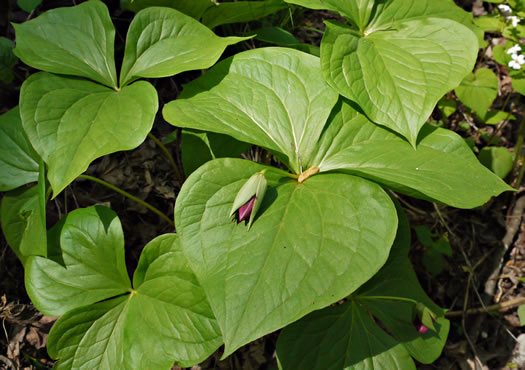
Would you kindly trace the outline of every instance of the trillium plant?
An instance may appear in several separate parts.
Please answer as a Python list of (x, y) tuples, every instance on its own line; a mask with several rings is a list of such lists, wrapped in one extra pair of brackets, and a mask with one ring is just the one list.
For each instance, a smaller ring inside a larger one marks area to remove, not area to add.
[[(408, 257), (411, 227), (392, 194), (396, 193), (460, 208), (475, 208), (511, 188), (481, 164), (461, 137), (453, 132), (425, 124), (440, 98), (458, 85), (473, 70), (483, 33), (472, 23), (472, 17), (449, 0), (278, 0), (228, 2), (218, 5), (209, 1), (129, 1), (126, 6), (136, 12), (127, 34), (122, 62), (114, 62), (115, 30), (105, 4), (91, 0), (72, 7), (51, 10), (16, 26), (15, 56), (37, 70), (22, 84), (19, 106), (0, 117), (0, 190), (5, 192), (1, 207), (2, 230), (9, 244), (24, 265), (26, 289), (34, 305), (45, 315), (58, 317), (46, 344), (57, 369), (97, 368), (170, 369), (174, 363), (185, 368), (203, 361), (221, 347), (223, 359), (244, 345), (280, 329), (276, 353), (281, 369), (415, 368), (414, 360), (430, 364), (439, 356), (447, 337), (450, 322), (422, 290)], [(158, 236), (144, 247), (131, 281), (126, 267), (123, 231), (115, 211), (99, 205), (73, 210), (53, 226), (46, 223), (46, 203), (83, 174), (95, 158), (138, 147), (151, 132), (159, 106), (154, 80), (187, 71), (211, 68), (187, 84), (178, 98), (161, 106), (162, 118), (183, 132), (182, 156), (188, 159), (187, 177), (175, 201), (175, 233)], [(318, 56), (285, 47), (257, 48), (240, 52), (216, 63), (227, 46), (243, 42), (255, 35), (220, 37), (209, 29), (223, 24), (248, 21), (288, 7), (330, 10), (347, 22), (327, 21)], [(202, 141), (211, 160), (188, 169), (198, 147), (189, 144), (193, 137)], [(240, 159), (238, 155), (254, 144), (268, 154), (263, 162)]]

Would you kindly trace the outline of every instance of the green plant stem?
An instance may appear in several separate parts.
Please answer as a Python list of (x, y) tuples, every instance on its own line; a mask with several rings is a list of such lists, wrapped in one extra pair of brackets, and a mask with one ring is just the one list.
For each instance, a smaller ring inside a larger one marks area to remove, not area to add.
[(110, 189), (115, 191), (124, 196), (142, 205), (158, 215), (167, 222), (175, 228), (174, 222), (166, 215), (159, 210), (148, 203), (142, 200), (119, 188), (105, 181), (98, 178), (87, 175), (80, 175), (78, 178), (89, 180), (100, 184)]
[(267, 171), (275, 172), (283, 176), (288, 177), (293, 179), (297, 179), (298, 177), (298, 175), (291, 173), (275, 167), (270, 167), (272, 168), (267, 168), (265, 171), (269, 172)]
[(408, 298), (399, 297), (385, 296), (358, 296), (359, 300), (364, 300), (368, 299), (372, 300), (376, 300), (380, 299), (385, 300), (399, 301), (406, 302), (410, 303), (417, 304), (418, 302), (412, 299)]
[(156, 137), (150, 132), (149, 134), (148, 132), (148, 137), (154, 141), (165, 155), (172, 166), (180, 183), (181, 186), (184, 181), (184, 178), (181, 173), (173, 157), (165, 145)]

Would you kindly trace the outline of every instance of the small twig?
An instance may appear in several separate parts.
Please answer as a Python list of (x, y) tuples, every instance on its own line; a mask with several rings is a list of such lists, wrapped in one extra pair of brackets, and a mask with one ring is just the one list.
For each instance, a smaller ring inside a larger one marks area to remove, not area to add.
[(96, 182), (110, 189), (115, 191), (124, 196), (142, 205), (158, 215), (167, 222), (175, 228), (175, 224), (169, 217), (159, 210), (150, 204), (111, 184), (105, 181), (98, 178), (87, 175), (81, 175), (77, 178), (81, 178)]
[(497, 311), (502, 312), (523, 304), (525, 304), (525, 297), (519, 297), (514, 299), (497, 304), (481, 307), (469, 309), (465, 311), (461, 310), (455, 311), (450, 311), (445, 313), (445, 318), (452, 318), (459, 317), (463, 315), (467, 316), (476, 314), (485, 313), (489, 313)]
[(521, 196), (516, 202), (506, 229), (506, 234), (502, 240), (503, 248), (499, 249), (495, 254), (494, 259), (497, 263), (486, 281), (484, 290), (485, 294), (491, 297), (494, 295), (497, 282), (503, 263), (504, 255), (510, 247), (515, 236), (519, 229), (519, 228), (525, 207), (525, 196)]

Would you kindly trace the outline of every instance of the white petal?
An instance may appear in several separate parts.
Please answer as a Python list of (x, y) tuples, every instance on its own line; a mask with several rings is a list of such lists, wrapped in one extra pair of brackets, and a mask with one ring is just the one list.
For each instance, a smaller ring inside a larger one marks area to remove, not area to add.
[(521, 65), (517, 62), (514, 60), (513, 60), (508, 63), (508, 66), (516, 70), (517, 70), (521, 69)]

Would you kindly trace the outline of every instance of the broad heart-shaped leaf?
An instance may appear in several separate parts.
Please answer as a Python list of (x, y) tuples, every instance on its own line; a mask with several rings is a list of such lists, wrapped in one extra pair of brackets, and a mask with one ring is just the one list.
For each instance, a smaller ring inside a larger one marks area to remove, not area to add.
[[(397, 218), (392, 201), (378, 185), (363, 179), (343, 174), (325, 174), (312, 176), (301, 184), (276, 169), (240, 159), (217, 159), (202, 166), (189, 177), (181, 189), (176, 205), (176, 224), (186, 256), (206, 294), (222, 332), (225, 344), (225, 357), (241, 346), (261, 336), (285, 326), (312, 311), (324, 307), (350, 294), (377, 272), (386, 260), (396, 232)], [(244, 223), (238, 224), (229, 217), (233, 202), (242, 185), (254, 174), (265, 169), (268, 186), (257, 216), (249, 229)]]
[(131, 286), (124, 261), (124, 240), (120, 222), (116, 214), (108, 208), (96, 206), (88, 208), (76, 210), (70, 213), (50, 231), (48, 251), (49, 259), (41, 257), (29, 257), (25, 265), (25, 272), (26, 290), (36, 308), (43, 313), (50, 316), (59, 316), (70, 310), (80, 306), (93, 303), (131, 290)]
[(347, 18), (360, 29), (363, 29), (368, 23), (372, 14), (376, 0), (283, 0), (289, 3), (300, 5), (311, 9), (328, 10), (339, 13), (341, 15)]
[(513, 189), (480, 164), (463, 139), (451, 131), (427, 126), (422, 130), (416, 149), (396, 134), (370, 122), (364, 115), (358, 113), (346, 102), (342, 102), (341, 108), (335, 108), (332, 116), (315, 151), (317, 155), (308, 166), (318, 166), (321, 172), (337, 170), (368, 178), (394, 190), (414, 197), (437, 201), (459, 208), (472, 208), (482, 205), (493, 196)]
[(17, 107), (0, 116), (0, 191), (7, 191), (13, 189), (30, 182), (37, 181), (39, 172), (39, 164), (40, 157), (31, 146), (23, 128), (18, 107)]
[(474, 111), (482, 118), (486, 116), (490, 107), (497, 96), (498, 92), (498, 78), (494, 72), (487, 68), (481, 68), (476, 70), (475, 74), (471, 73), (467, 76), (455, 90), (456, 95), (460, 100), (461, 102)]
[(156, 91), (152, 85), (144, 81), (140, 81), (125, 87), (118, 92), (90, 81), (76, 78), (60, 76), (42, 72), (33, 75), (24, 82), (21, 89), (20, 110), (23, 126), (33, 146), (48, 166), (48, 177), (55, 196), (84, 171), (94, 159), (117, 151), (134, 149), (142, 143), (151, 129), (158, 106)]
[(117, 80), (114, 59), (114, 45), (115, 31), (107, 8), (101, 1), (92, 0), (73, 7), (53, 9), (28, 22), (14, 25), (16, 33), (16, 43), (15, 54), (25, 63), (35, 68), (54, 73), (79, 76), (83, 76), (113, 88), (117, 88)]
[(258, 145), (278, 154), (290, 169), (297, 174), (301, 172), (301, 164), (309, 161), (316, 143), (332, 108), (338, 99), (337, 93), (326, 84), (320, 75), (318, 58), (295, 50), (283, 48), (263, 48), (237, 54), (233, 57), (220, 62), (203, 76), (187, 85), (179, 99), (166, 104), (163, 110), (164, 119), (176, 126), (226, 134), (242, 141)]
[(128, 31), (124, 58), (120, 78), (121, 87), (140, 77), (166, 77), (190, 70), (207, 68), (214, 64), (227, 46), (250, 38), (232, 37), (218, 37), (211, 30), (192, 18), (176, 10), (163, 7), (152, 7), (139, 12), (133, 20)]
[[(368, 282), (349, 298), (346, 303), (314, 312), (283, 330), (277, 344), (277, 354), (283, 370), (304, 368), (313, 369), (400, 369), (416, 369), (410, 355), (424, 363), (430, 363), (438, 357), (445, 343), (449, 328), (449, 322), (440, 316), (436, 321), (437, 334), (428, 331), (422, 335), (417, 332), (413, 322), (412, 312), (416, 302), (421, 302), (435, 313), (443, 312), (426, 295), (420, 285), (408, 259), (408, 250), (410, 246), (410, 231), (406, 217), (398, 206), (399, 229), (388, 260), (384, 267)], [(388, 329), (388, 333), (371, 318), (371, 314)]]
[(262, 1), (251, 1), (225, 2), (221, 3), (217, 6), (211, 7), (203, 14), (202, 23), (211, 29), (212, 29), (220, 25), (242, 22), (248, 22), (265, 17), (287, 7), (286, 3), (282, 0), (264, 0)]
[(120, 0), (121, 7), (136, 12), (146, 8), (156, 6), (169, 7), (177, 10), (198, 20), (200, 20), (206, 10), (217, 5), (211, 0)]
[(385, 126), (403, 135), (414, 147), (419, 131), (431, 113), (439, 99), (447, 92), (459, 84), (465, 75), (473, 69), (478, 50), (476, 36), (468, 28), (457, 22), (442, 18), (427, 18), (423, 19), (396, 20), (387, 30), (377, 30), (364, 36), (345, 26), (332, 22), (326, 22), (327, 28), (321, 43), (321, 66), (325, 79), (343, 95), (357, 103), (372, 121)]
[(6, 83), (11, 83), (14, 77), (13, 68), (18, 62), (18, 58), (14, 55), (13, 50), (15, 45), (12, 41), (4, 37), (0, 37), (0, 81)]
[(0, 218), (2, 230), (6, 240), (22, 263), (24, 264), (29, 256), (47, 256), (45, 211), (45, 201), (42, 200), (43, 194), (40, 184), (29, 188), (22, 188), (10, 191), (3, 196), (0, 209)]
[(366, 370), (370, 369), (409, 370), (416, 368), (408, 353), (400, 343), (383, 331), (357, 302), (351, 301), (341, 305), (333, 306), (313, 313), (285, 328), (279, 337), (277, 345), (277, 353), (282, 370), (302, 369), (321, 370)]
[(219, 329), (203, 292), (185, 259), (178, 238), (175, 234), (168, 234), (159, 237), (150, 242), (143, 251), (134, 278), (134, 289), (131, 294), (74, 309), (62, 316), (52, 328), (48, 341), (48, 352), (54, 358), (59, 359), (55, 369), (99, 368), (118, 369), (171, 369), (174, 362), (183, 367), (189, 367), (203, 360), (219, 347), (222, 342)]

